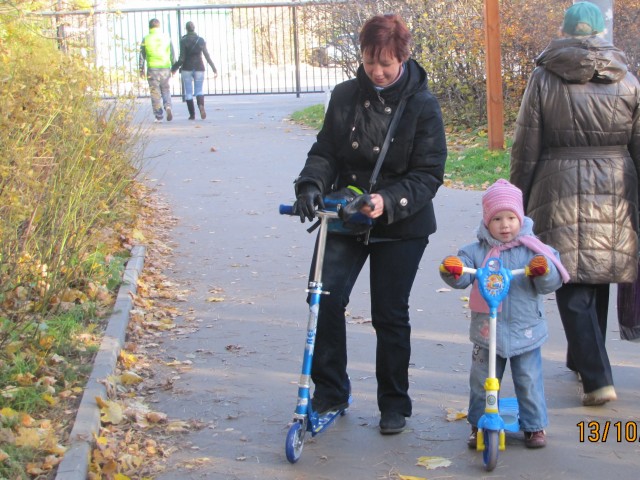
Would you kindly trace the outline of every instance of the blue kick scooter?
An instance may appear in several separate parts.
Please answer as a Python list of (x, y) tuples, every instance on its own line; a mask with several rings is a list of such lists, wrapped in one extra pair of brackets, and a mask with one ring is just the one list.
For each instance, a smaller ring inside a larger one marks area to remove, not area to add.
[[(322, 271), (329, 219), (340, 219), (339, 211), (344, 207), (344, 202), (336, 201), (324, 198), (325, 209), (317, 210), (316, 214), (319, 219), (319, 231), (315, 267), (313, 277), (309, 282), (307, 292), (309, 296), (309, 312), (306, 339), (301, 373), (298, 384), (298, 392), (297, 405), (293, 416), (293, 420), (286, 437), (285, 450), (287, 460), (292, 463), (297, 462), (301, 455), (303, 449), (306, 432), (310, 432), (312, 437), (320, 433), (331, 424), (337, 417), (346, 414), (346, 408), (327, 411), (321, 414), (313, 410), (310, 398), (311, 369), (315, 343), (318, 315), (321, 295), (331, 293), (322, 290)], [(292, 205), (280, 205), (280, 214), (297, 215)], [(361, 214), (361, 218), (356, 218), (356, 223), (367, 223), (371, 220)], [(352, 398), (350, 394), (348, 404), (352, 404)]]
[(485, 382), (486, 401), (485, 412), (478, 422), (477, 450), (483, 452), (483, 460), (486, 471), (491, 471), (496, 467), (498, 456), (498, 450), (505, 450), (505, 431), (519, 432), (519, 408), (516, 398), (499, 399), (499, 380), (496, 376), (496, 335), (497, 313), (499, 305), (508, 293), (513, 275), (525, 274), (525, 269), (508, 270), (503, 267), (500, 259), (494, 257), (487, 260), (485, 266), (477, 269), (463, 267), (463, 273), (475, 274), (480, 293), (489, 306), (489, 361), (488, 376)]

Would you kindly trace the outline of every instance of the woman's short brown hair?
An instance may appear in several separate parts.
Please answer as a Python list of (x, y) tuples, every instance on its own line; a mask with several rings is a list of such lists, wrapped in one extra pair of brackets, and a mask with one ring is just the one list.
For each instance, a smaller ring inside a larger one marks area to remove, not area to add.
[(402, 18), (394, 14), (387, 14), (383, 15), (377, 15), (367, 20), (359, 34), (360, 48), (362, 53), (368, 52), (375, 58), (379, 57), (382, 51), (387, 51), (394, 55), (397, 59), (403, 62), (407, 61), (410, 55), (411, 34), (408, 29)]

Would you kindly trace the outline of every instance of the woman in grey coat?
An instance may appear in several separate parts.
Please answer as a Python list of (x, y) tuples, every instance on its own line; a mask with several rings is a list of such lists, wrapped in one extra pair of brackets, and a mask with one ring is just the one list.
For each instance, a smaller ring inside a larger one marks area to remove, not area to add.
[(584, 392), (582, 403), (589, 406), (601, 405), (616, 398), (611, 368), (605, 345), (610, 284), (632, 282), (636, 279), (638, 258), (638, 188), (640, 165), (640, 83), (627, 69), (625, 55), (598, 34), (604, 31), (604, 20), (598, 7), (590, 2), (578, 2), (566, 10), (562, 29), (563, 37), (552, 41), (537, 59), (520, 108), (511, 155), (511, 181), (523, 190), (526, 213), (533, 219), (539, 239), (558, 250), (571, 278), (570, 282), (557, 290), (556, 297), (568, 344), (567, 366), (581, 377)]

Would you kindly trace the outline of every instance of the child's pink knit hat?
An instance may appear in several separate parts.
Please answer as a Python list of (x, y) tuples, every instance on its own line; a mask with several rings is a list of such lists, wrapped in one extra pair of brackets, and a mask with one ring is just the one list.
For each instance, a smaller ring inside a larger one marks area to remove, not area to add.
[(484, 224), (488, 226), (491, 220), (497, 212), (507, 210), (516, 214), (522, 226), (524, 216), (523, 199), (522, 193), (520, 189), (514, 185), (503, 179), (499, 179), (487, 189), (482, 197), (483, 215)]

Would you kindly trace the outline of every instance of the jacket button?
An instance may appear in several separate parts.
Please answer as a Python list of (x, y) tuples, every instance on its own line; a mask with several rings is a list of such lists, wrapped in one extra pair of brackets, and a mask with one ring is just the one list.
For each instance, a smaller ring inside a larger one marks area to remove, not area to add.
[(352, 174), (351, 176), (351, 180), (355, 182), (357, 180), (357, 176), (356, 174)]
[(389, 106), (385, 107), (384, 112), (387, 114), (391, 114), (392, 111), (391, 107), (387, 107)]
[(373, 147), (373, 152), (375, 153), (379, 153), (380, 151), (380, 147), (376, 146)]
[(366, 100), (364, 103), (364, 107), (367, 108), (369, 108), (371, 104), (369, 100)]
[(402, 198), (399, 203), (402, 207), (406, 207), (408, 203), (408, 200), (406, 198)]
[(357, 149), (359, 147), (359, 143), (357, 141), (353, 141), (355, 142), (352, 142), (352, 147), (353, 149)]

